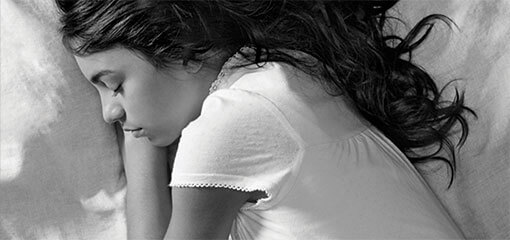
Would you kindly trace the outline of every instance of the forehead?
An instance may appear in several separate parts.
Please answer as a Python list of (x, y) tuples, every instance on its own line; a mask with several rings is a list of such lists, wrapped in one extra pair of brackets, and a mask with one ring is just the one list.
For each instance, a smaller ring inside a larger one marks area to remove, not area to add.
[(89, 78), (95, 73), (106, 70), (113, 71), (127, 71), (140, 70), (144, 69), (153, 68), (151, 64), (146, 61), (138, 54), (134, 52), (124, 48), (115, 48), (83, 56), (74, 56), (78, 65), (85, 76)]

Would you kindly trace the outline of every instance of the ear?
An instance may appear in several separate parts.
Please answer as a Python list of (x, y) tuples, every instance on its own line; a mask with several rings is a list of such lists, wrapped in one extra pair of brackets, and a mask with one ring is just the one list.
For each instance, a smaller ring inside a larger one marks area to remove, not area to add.
[(187, 63), (184, 67), (187, 72), (190, 73), (194, 74), (200, 71), (203, 65), (203, 61), (195, 61), (191, 60), (187, 62)]

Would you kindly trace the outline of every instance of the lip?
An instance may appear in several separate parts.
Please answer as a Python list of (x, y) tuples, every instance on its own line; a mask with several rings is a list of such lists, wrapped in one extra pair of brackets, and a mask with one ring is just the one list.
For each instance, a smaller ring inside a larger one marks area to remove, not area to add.
[(123, 128), (123, 131), (127, 132), (131, 132), (139, 130), (143, 129), (141, 128), (131, 128), (133, 129), (127, 128)]
[(146, 134), (146, 133), (143, 128), (137, 128), (135, 129), (124, 129), (125, 132), (129, 132), (130, 133), (136, 138), (142, 137), (147, 135)]

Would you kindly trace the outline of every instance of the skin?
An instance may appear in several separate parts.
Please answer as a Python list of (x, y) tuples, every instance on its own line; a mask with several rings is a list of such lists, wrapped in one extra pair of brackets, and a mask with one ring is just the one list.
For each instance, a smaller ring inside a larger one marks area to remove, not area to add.
[(101, 101), (104, 120), (109, 123), (118, 123), (119, 132), (127, 181), (127, 226), (129, 239), (214, 239), (227, 239), (234, 219), (240, 207), (246, 202), (258, 197), (252, 193), (216, 188), (179, 188), (170, 190), (167, 186), (169, 181), (169, 149), (175, 150), (175, 146), (167, 147), (179, 137), (181, 132), (187, 124), (199, 116), (202, 104), (212, 82), (216, 77), (224, 61), (222, 57), (212, 58), (200, 63), (192, 62), (185, 66), (178, 62), (164, 69), (158, 69), (146, 61), (138, 53), (119, 47), (85, 56), (76, 56), (75, 58), (83, 74), (98, 91)]
[(167, 69), (157, 69), (134, 52), (123, 48), (116, 48), (96, 53), (83, 57), (75, 57), (79, 67), (84, 75), (98, 91), (101, 99), (104, 120), (109, 123), (119, 122), (125, 131), (136, 129), (141, 129), (140, 133), (156, 146), (167, 146), (177, 139), (184, 127), (199, 115), (202, 103), (207, 95), (211, 82), (215, 79), (219, 69), (215, 64), (207, 65), (191, 62), (186, 67), (179, 63), (171, 64)]
[[(165, 234), (169, 222), (172, 209), (171, 202), (171, 193), (168, 187), (169, 177), (169, 170), (167, 166), (167, 161), (172, 159), (168, 155), (168, 149), (163, 147), (157, 147), (153, 145), (145, 138), (134, 138), (128, 133), (124, 139), (120, 139), (123, 157), (125, 174), (127, 179), (126, 206), (126, 217), (127, 233), (128, 239), (162, 239)], [(124, 134), (120, 134), (117, 136), (124, 136)]]

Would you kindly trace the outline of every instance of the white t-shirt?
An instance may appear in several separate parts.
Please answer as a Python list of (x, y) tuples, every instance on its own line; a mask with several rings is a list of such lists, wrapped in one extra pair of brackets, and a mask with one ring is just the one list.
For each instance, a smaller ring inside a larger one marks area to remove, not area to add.
[[(243, 191), (264, 191), (268, 197), (253, 203), (246, 203), (240, 210), (232, 226), (231, 239), (329, 239), (352, 238), (431, 238), (435, 239), (462, 238), (462, 234), (425, 182), (399, 149), (377, 130), (356, 113), (344, 97), (330, 97), (313, 77), (287, 64), (271, 62), (259, 68), (254, 66), (223, 70), (214, 86), (218, 89), (208, 96), (204, 102), (201, 115), (184, 129), (174, 164), (170, 187), (220, 187)], [(237, 54), (225, 66), (231, 66), (243, 59)]]

